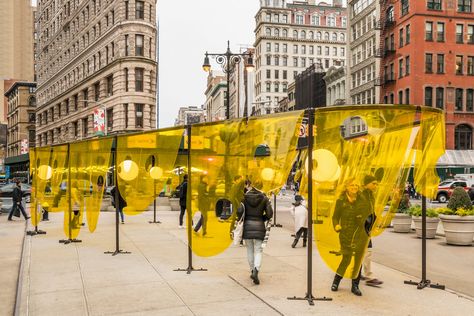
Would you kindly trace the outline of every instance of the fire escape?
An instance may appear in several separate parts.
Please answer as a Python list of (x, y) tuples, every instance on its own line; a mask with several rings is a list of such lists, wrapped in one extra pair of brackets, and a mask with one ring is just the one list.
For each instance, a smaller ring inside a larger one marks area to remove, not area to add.
[[(380, 18), (375, 28), (380, 31), (380, 44), (375, 53), (375, 57), (381, 58), (379, 76), (376, 78), (375, 85), (383, 87), (395, 82), (394, 65), (387, 62), (387, 57), (395, 53), (395, 42), (394, 35), (390, 33), (393, 28), (396, 24), (394, 7), (393, 3), (396, 1), (390, 0), (380, 0)], [(382, 95), (383, 88), (380, 95)]]

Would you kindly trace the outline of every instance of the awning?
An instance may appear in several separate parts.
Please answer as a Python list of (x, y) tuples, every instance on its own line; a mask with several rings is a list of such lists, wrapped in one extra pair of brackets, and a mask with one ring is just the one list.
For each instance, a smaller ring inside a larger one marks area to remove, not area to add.
[(5, 158), (5, 165), (10, 165), (27, 162), (29, 161), (29, 153), (28, 153), (20, 155), (11, 157), (9, 157)]
[(438, 161), (437, 166), (440, 167), (474, 167), (474, 150), (446, 150), (446, 152)]

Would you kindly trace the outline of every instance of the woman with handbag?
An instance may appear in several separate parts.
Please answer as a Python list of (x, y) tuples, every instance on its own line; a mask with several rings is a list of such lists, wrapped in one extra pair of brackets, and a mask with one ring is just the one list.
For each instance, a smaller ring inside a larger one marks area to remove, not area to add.
[(273, 212), (270, 201), (266, 195), (256, 188), (261, 188), (261, 183), (256, 183), (254, 187), (249, 180), (246, 184), (248, 190), (245, 194), (242, 204), (243, 206), (238, 209), (237, 214), (239, 222), (243, 215), (243, 231), (242, 236), (245, 241), (247, 249), (247, 255), (248, 261), (251, 271), (251, 278), (254, 284), (261, 284), (258, 275), (260, 270), (262, 258), (262, 244), (266, 234), (266, 229), (265, 222), (269, 220), (273, 217)]

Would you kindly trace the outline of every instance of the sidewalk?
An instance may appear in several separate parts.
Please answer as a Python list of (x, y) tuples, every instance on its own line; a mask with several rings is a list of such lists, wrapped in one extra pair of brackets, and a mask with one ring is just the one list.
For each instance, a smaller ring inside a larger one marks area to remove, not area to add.
[(207, 268), (208, 272), (194, 272), (190, 275), (172, 270), (187, 267), (186, 230), (177, 229), (177, 212), (159, 212), (158, 217), (163, 223), (158, 225), (147, 223), (152, 217), (151, 211), (138, 216), (126, 218), (126, 224), (121, 226), (121, 249), (133, 252), (113, 257), (102, 252), (114, 249), (114, 213), (102, 212), (97, 231), (91, 235), (86, 228), (80, 234), (83, 243), (64, 245), (57, 242), (64, 237), (62, 229), (62, 214), (50, 214), (51, 222), (41, 223), (41, 229), (46, 230), (47, 235), (26, 238), (23, 275), (21, 289), (20, 315), (111, 315), (115, 314), (136, 315), (310, 315), (314, 314), (335, 315), (452, 315), (468, 314), (474, 310), (474, 301), (451, 292), (432, 289), (417, 290), (416, 287), (402, 284), (405, 279), (417, 279), (381, 265), (373, 265), (377, 275), (382, 275), (385, 283), (380, 289), (361, 285), (363, 296), (357, 297), (350, 293), (350, 281), (343, 280), (338, 292), (330, 292), (333, 273), (327, 269), (320, 259), (316, 249), (314, 252), (313, 277), (313, 295), (333, 297), (331, 302), (316, 302), (313, 308), (304, 301), (288, 301), (287, 296), (304, 296), (306, 288), (306, 248), (291, 248), (290, 230), (273, 228), (268, 245), (264, 252), (260, 286), (253, 285), (250, 278), (245, 248), (232, 246), (219, 256), (207, 258), (193, 257), (195, 268)]

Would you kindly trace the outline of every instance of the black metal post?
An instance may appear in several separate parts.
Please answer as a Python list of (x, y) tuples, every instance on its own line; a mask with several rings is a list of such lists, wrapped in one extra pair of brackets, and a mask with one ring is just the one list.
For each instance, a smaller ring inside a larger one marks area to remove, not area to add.
[(187, 215), (187, 228), (188, 250), (187, 254), (188, 256), (188, 267), (184, 269), (180, 268), (175, 269), (172, 271), (185, 271), (189, 274), (194, 271), (207, 271), (207, 269), (200, 268), (196, 270), (193, 266), (192, 261), (192, 194), (191, 185), (192, 181), (191, 162), (191, 157), (190, 153), (191, 149), (191, 125), (187, 125), (186, 128), (188, 138), (187, 159), (188, 178), (187, 191), (186, 203), (187, 211), (186, 209)]
[(273, 194), (274, 200), (274, 223), (270, 226), (273, 227), (282, 227), (282, 225), (281, 224), (277, 224), (277, 206), (276, 197), (276, 193), (274, 190)]
[(70, 167), (71, 162), (70, 147), (70, 143), (68, 143), (67, 146), (67, 152), (68, 174), (68, 182), (67, 180), (68, 185), (67, 189), (68, 195), (68, 239), (64, 239), (59, 241), (59, 243), (64, 243), (65, 245), (71, 243), (79, 243), (83, 241), (81, 240), (73, 238), (72, 237), (72, 214), (71, 185), (71, 165)]
[(124, 251), (120, 249), (119, 228), (119, 223), (120, 203), (119, 198), (118, 175), (118, 168), (117, 164), (118, 158), (117, 159), (118, 147), (118, 137), (114, 135), (114, 144), (115, 142), (114, 151), (114, 159), (115, 181), (115, 197), (114, 195), (115, 203), (115, 236), (116, 246), (115, 251), (107, 251), (103, 254), (110, 254), (114, 256), (118, 254), (128, 254), (132, 253), (128, 251)]
[[(38, 173), (37, 170), (38, 166), (36, 165), (36, 161), (34, 161), (34, 165), (35, 167), (34, 169), (36, 173), (33, 177), (33, 181), (35, 181), (35, 186), (34, 203), (34, 216), (36, 225), (35, 226), (34, 230), (30, 231), (27, 231), (26, 234), (30, 236), (34, 236), (40, 234), (46, 234), (46, 231), (39, 230), (38, 227), (38, 216), (37, 212), (38, 208), (37, 198), (36, 198), (38, 193), (37, 180), (38, 182), (37, 177)], [(30, 215), (31, 213), (31, 199), (30, 201)], [(36, 149), (32, 148), (35, 152), (36, 154)]]
[(159, 223), (161, 223), (161, 221), (157, 221), (156, 218), (156, 179), (153, 180), (154, 187), (154, 191), (153, 198), (154, 196), (153, 205), (153, 221), (149, 221), (150, 224)]
[(314, 143), (313, 131), (314, 119), (314, 109), (309, 109), (308, 132), (308, 201), (308, 236), (307, 259), (307, 292), (305, 297), (288, 297), (289, 300), (307, 300), (310, 305), (314, 305), (314, 300), (321, 301), (332, 301), (332, 298), (324, 296), (320, 298), (315, 298), (312, 294), (312, 259), (313, 237), (313, 196), (312, 175), (313, 165), (312, 167), (313, 156), (312, 152)]

